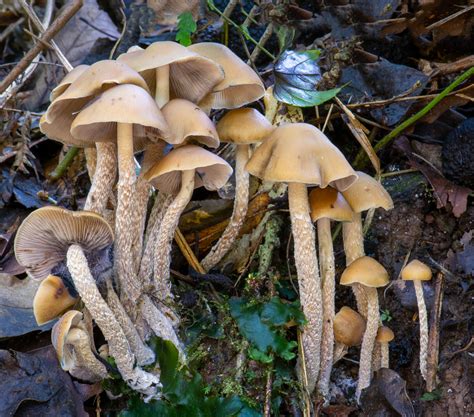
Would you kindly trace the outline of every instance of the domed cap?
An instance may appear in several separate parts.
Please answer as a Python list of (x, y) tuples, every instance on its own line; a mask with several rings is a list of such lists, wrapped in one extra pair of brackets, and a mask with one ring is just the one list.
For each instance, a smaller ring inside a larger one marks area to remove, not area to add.
[(432, 272), (430, 268), (424, 263), (417, 260), (413, 260), (409, 263), (402, 269), (401, 274), (403, 280), (408, 280), (413, 281), (417, 280), (422, 281), (427, 281), (431, 280), (432, 276)]
[(384, 208), (385, 210), (389, 210), (393, 208), (393, 202), (390, 196), (383, 186), (374, 178), (363, 172), (357, 171), (358, 177), (356, 182), (343, 192), (343, 196), (352, 208), (353, 211), (357, 213), (368, 210), (372, 208)]
[(72, 328), (78, 327), (82, 330), (85, 330), (81, 322), (83, 318), (83, 314), (79, 311), (75, 310), (70, 310), (64, 314), (61, 318), (53, 327), (51, 336), (52, 344), (55, 349), (62, 368), (64, 370), (69, 370), (73, 364), (73, 359), (72, 355), (69, 355), (65, 348), (67, 338)]
[(54, 101), (58, 97), (64, 92), (65, 92), (68, 87), (88, 68), (89, 68), (89, 65), (79, 65), (68, 72), (58, 85), (51, 91), (50, 97), (50, 101)]
[(358, 313), (352, 309), (344, 305), (335, 316), (333, 321), (334, 335), (336, 342), (341, 343), (347, 346), (356, 346), (361, 343), (366, 327), (366, 323), (363, 317)]
[(47, 277), (55, 266), (66, 258), (67, 251), (70, 245), (78, 244), (87, 252), (100, 250), (112, 244), (113, 240), (113, 232), (106, 220), (96, 213), (84, 211), (73, 212), (59, 207), (43, 207), (32, 212), (22, 223), (18, 229), (15, 239), (14, 246), (16, 258), (19, 264), (25, 267), (28, 273), (35, 279), (43, 279)]
[(276, 182), (295, 183), (303, 183), (309, 185), (316, 185), (324, 188), (330, 185), (340, 190), (344, 190), (351, 186), (357, 178), (357, 175), (343, 155), (320, 130), (311, 125), (303, 123), (294, 123), (278, 126), (266, 140), (255, 150), (254, 154), (246, 166), (248, 172), (264, 180)]
[(313, 222), (323, 218), (328, 218), (335, 221), (344, 222), (353, 220), (353, 211), (342, 195), (335, 189), (331, 187), (324, 188), (316, 188), (311, 191), (309, 197), (311, 212), (311, 217)]
[(207, 96), (199, 103), (201, 107), (217, 109), (225, 108), (229, 109), (241, 107), (257, 100), (264, 96), (265, 90), (263, 83), (259, 77), (250, 66), (245, 63), (227, 47), (218, 43), (197, 43), (188, 47), (188, 49), (210, 59), (220, 65), (224, 69), (225, 78), (217, 84)]
[[(73, 121), (70, 133), (76, 138), (86, 141), (94, 141), (100, 137), (100, 141), (117, 141), (117, 123), (134, 124), (134, 137), (147, 137), (152, 141), (156, 141), (159, 136), (165, 140), (169, 137), (168, 126), (160, 110), (148, 92), (142, 88), (131, 84), (126, 84), (109, 89), (93, 102), (82, 110)], [(143, 127), (150, 129), (149, 136), (147, 132)]]
[(250, 144), (262, 142), (275, 128), (260, 112), (252, 108), (242, 108), (229, 111), (220, 120), (217, 125), (217, 131), (222, 142), (241, 144)]
[(355, 283), (358, 283), (368, 287), (383, 287), (389, 283), (389, 278), (388, 273), (382, 265), (374, 259), (367, 256), (363, 256), (354, 261), (346, 268), (341, 277), (340, 282), (341, 285), (351, 285)]
[(54, 275), (50, 275), (42, 281), (37, 290), (33, 302), (33, 310), (36, 321), (39, 326), (57, 318), (62, 313), (77, 302), (78, 298), (72, 296), (60, 277)]
[(174, 145), (185, 143), (189, 144), (196, 143), (200, 143), (212, 148), (217, 148), (220, 144), (218, 134), (214, 125), (207, 115), (195, 104), (187, 100), (181, 99), (173, 99), (166, 104), (161, 110), (167, 122), (170, 129), (170, 136), (167, 141)]
[(119, 56), (117, 60), (128, 65), (140, 73), (145, 79), (151, 90), (155, 92), (156, 82), (156, 69), (168, 65), (170, 66), (169, 74), (170, 80), (170, 98), (183, 98), (194, 102), (198, 102), (218, 83), (224, 78), (222, 68), (212, 60), (199, 55), (199, 54), (175, 42), (168, 41), (154, 42), (144, 50), (135, 50)]
[(232, 173), (232, 169), (228, 163), (218, 156), (198, 146), (192, 145), (184, 145), (184, 146), (174, 149), (159, 162), (152, 167), (145, 175), (145, 179), (151, 182), (152, 185), (161, 191), (170, 194), (175, 194), (179, 192), (181, 185), (181, 175), (182, 171), (195, 170), (195, 189), (203, 186), (209, 190), (215, 190), (224, 186), (228, 180)]
[(376, 341), (380, 343), (387, 343), (393, 340), (395, 336), (392, 330), (388, 327), (384, 326), (380, 326), (377, 332)]

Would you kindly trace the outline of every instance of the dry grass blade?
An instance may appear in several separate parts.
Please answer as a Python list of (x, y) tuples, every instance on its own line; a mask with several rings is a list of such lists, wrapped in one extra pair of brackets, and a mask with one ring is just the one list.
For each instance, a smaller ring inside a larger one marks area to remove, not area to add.
[(206, 273), (204, 269), (201, 265), (199, 261), (183, 235), (178, 227), (175, 232), (175, 241), (189, 264), (194, 270), (201, 274), (205, 274)]

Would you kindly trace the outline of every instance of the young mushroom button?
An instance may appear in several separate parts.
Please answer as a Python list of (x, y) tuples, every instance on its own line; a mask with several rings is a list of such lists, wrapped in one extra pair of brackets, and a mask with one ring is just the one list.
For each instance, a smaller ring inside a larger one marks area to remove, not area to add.
[(389, 327), (385, 326), (380, 326), (377, 333), (376, 341), (380, 346), (380, 368), (389, 368), (389, 343), (393, 340), (395, 336), (393, 332)]
[(343, 306), (335, 316), (334, 318), (333, 325), (335, 343), (334, 352), (334, 364), (339, 360), (347, 353), (348, 347), (354, 346), (358, 346), (362, 341), (366, 326), (366, 321), (361, 315), (349, 307)]

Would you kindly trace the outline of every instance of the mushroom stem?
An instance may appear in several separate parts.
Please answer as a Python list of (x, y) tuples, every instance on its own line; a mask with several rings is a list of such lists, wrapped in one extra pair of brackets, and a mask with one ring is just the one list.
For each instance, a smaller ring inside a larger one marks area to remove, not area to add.
[(359, 369), (359, 378), (356, 393), (357, 403), (359, 401), (362, 390), (366, 388), (370, 385), (371, 376), (372, 372), (371, 373), (372, 354), (379, 325), (379, 311), (378, 294), (376, 288), (368, 287), (364, 287), (367, 298), (367, 316), (366, 329), (363, 337), (360, 356)]
[(140, 174), (137, 180), (135, 190), (134, 214), (133, 223), (133, 230), (132, 228), (133, 235), (132, 250), (134, 262), (134, 270), (137, 275), (139, 271), (141, 258), (143, 249), (144, 237), (144, 232), (149, 199), (151, 188), (150, 184), (144, 178), (142, 174)]
[(93, 147), (89, 148), (84, 148), (84, 151), (86, 162), (87, 171), (90, 179), (92, 182), (94, 177), (97, 163), (97, 149)]
[(311, 218), (306, 185), (298, 183), (288, 183), (288, 193), (292, 232), (294, 239), (294, 254), (299, 286), (301, 305), (307, 321), (302, 333), (302, 342), (306, 364), (308, 387), (306, 387), (310, 393), (314, 390), (320, 365), (320, 357), (322, 326), (322, 298), (317, 256), (315, 246), (315, 233)]
[(381, 343), (376, 342), (374, 348), (372, 356), (372, 373), (376, 372), (377, 371), (382, 367), (381, 362)]
[(249, 145), (236, 145), (235, 178), (236, 184), (234, 205), (232, 215), (226, 228), (218, 241), (213, 247), (201, 263), (205, 271), (212, 269), (224, 256), (229, 250), (237, 237), (244, 222), (248, 210), (249, 190), (249, 173), (245, 170), (245, 166), (249, 158)]
[(423, 378), (426, 382), (427, 370), (427, 362), (428, 340), (428, 322), (426, 305), (424, 299), (423, 288), (421, 280), (413, 280), (418, 307), (419, 315), (420, 339), (420, 371)]
[(181, 188), (171, 204), (166, 211), (163, 217), (159, 231), (156, 238), (154, 254), (154, 291), (158, 299), (166, 302), (167, 298), (172, 298), (171, 291), (170, 273), (171, 253), (173, 239), (175, 230), (178, 225), (179, 219), (182, 212), (191, 199), (194, 188), (194, 182), (195, 170), (182, 171)]
[(382, 368), (389, 368), (389, 343), (385, 342), (384, 342), (380, 344), (380, 350), (381, 360), (380, 364)]
[(131, 352), (127, 339), (122, 329), (111, 310), (102, 297), (91, 274), (87, 260), (80, 246), (72, 244), (69, 248), (67, 254), (67, 266), (73, 280), (75, 286), (85, 305), (90, 312), (103, 334), (109, 345), (110, 353), (114, 358), (118, 369), (123, 378), (131, 388), (148, 396), (155, 397), (160, 386), (159, 379), (155, 376), (142, 370), (138, 367), (134, 368), (134, 356)]
[(322, 218), (317, 221), (317, 227), (322, 288), (323, 312), (323, 323), (321, 353), (321, 368), (318, 387), (321, 394), (326, 398), (329, 392), (329, 384), (333, 361), (334, 345), (334, 336), (333, 323), (335, 312), (335, 304), (334, 300), (335, 294), (335, 267), (330, 218)]
[[(354, 213), (354, 218), (352, 222), (347, 222), (343, 223), (343, 242), (346, 259), (346, 266), (349, 266), (352, 262), (361, 257), (365, 256), (364, 243), (364, 239), (361, 215), (360, 213)], [(352, 290), (356, 299), (357, 307), (360, 314), (365, 318), (367, 318), (367, 298), (364, 287), (359, 284), (352, 284)]]
[(169, 65), (165, 65), (160, 67), (156, 69), (156, 81), (155, 100), (159, 108), (162, 108), (169, 100), (169, 77), (170, 69)]
[(112, 192), (113, 187), (116, 176), (116, 168), (117, 162), (116, 151), (116, 147), (115, 143), (99, 142), (96, 144), (97, 150), (97, 163), (91, 186), (85, 203), (84, 210), (94, 211), (99, 214), (103, 215), (111, 192)]

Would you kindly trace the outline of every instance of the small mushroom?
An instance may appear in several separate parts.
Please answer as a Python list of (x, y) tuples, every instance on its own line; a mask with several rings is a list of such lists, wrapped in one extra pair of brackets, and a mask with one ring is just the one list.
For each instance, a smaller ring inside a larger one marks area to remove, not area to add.
[(385, 326), (380, 326), (377, 332), (376, 341), (378, 343), (380, 351), (380, 366), (373, 369), (376, 371), (380, 368), (389, 368), (389, 343), (395, 338), (393, 331), (389, 327)]
[(217, 125), (217, 129), (221, 141), (236, 144), (235, 171), (235, 195), (233, 211), (229, 223), (218, 241), (211, 249), (201, 263), (205, 271), (210, 271), (223, 257), (227, 253), (237, 237), (245, 219), (248, 210), (249, 190), (249, 175), (245, 168), (245, 166), (249, 159), (250, 148), (250, 144), (261, 142), (272, 132), (274, 128), (261, 113), (254, 109), (248, 108), (243, 108), (230, 111), (221, 119)]
[(343, 306), (335, 316), (333, 321), (334, 339), (336, 343), (334, 349), (334, 363), (341, 359), (347, 353), (348, 347), (359, 346), (362, 341), (366, 327), (366, 321), (359, 313), (347, 306)]
[(68, 89), (71, 84), (78, 78), (80, 77), (85, 70), (89, 68), (89, 65), (79, 65), (73, 68), (70, 72), (68, 72), (58, 85), (54, 87), (50, 94), (50, 101), (53, 101)]
[(351, 221), (353, 216), (353, 212), (341, 193), (330, 187), (324, 188), (316, 188), (311, 191), (309, 197), (311, 212), (311, 218), (313, 222), (317, 222), (317, 229), (321, 279), (322, 283), (323, 317), (320, 376), (318, 385), (320, 393), (326, 398), (329, 392), (329, 384), (333, 361), (334, 336), (333, 329), (333, 322), (335, 314), (335, 266), (331, 227), (331, 220), (335, 221), (344, 222)]
[(387, 285), (389, 281), (388, 273), (382, 265), (374, 259), (367, 256), (363, 256), (355, 260), (346, 268), (341, 277), (340, 282), (341, 285), (348, 285), (361, 284), (367, 297), (367, 319), (366, 328), (362, 342), (359, 369), (359, 378), (356, 393), (357, 402), (359, 400), (361, 392), (370, 385), (372, 371), (371, 370), (372, 355), (379, 324), (379, 306), (377, 288), (383, 287)]
[(431, 280), (432, 276), (432, 271), (427, 265), (417, 260), (413, 260), (402, 269), (401, 275), (403, 280), (408, 281), (413, 281), (418, 307), (419, 315), (420, 337), (420, 371), (424, 380), (426, 381), (427, 375), (427, 362), (428, 340), (429, 335), (428, 330), (428, 319), (426, 306), (424, 298), (422, 282)]

